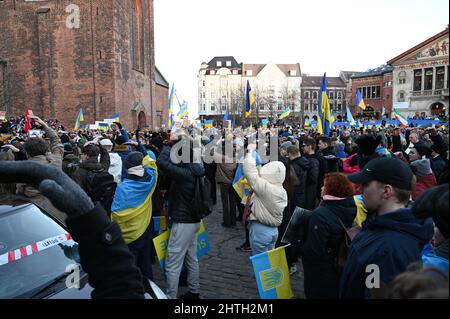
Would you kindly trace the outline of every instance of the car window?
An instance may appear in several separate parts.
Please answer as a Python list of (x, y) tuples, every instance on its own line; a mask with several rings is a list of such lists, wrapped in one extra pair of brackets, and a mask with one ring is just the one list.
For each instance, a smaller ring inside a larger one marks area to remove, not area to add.
[(0, 299), (22, 297), (27, 299), (27, 294), (50, 282), (64, 274), (67, 267), (79, 262), (78, 252), (78, 246), (70, 237), (65, 229), (33, 204), (29, 204), (16, 207), (12, 207), (8, 210), (2, 209), (0, 213)]

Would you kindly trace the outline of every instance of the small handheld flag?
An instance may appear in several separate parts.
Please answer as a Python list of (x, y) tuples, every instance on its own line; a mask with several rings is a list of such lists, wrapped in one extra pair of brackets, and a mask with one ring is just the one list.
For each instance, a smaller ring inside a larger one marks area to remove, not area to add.
[(408, 120), (396, 109), (394, 109), (394, 115), (396, 119), (400, 124), (403, 128), (406, 128), (408, 124)]
[(290, 108), (286, 108), (280, 116), (278, 117), (280, 120), (285, 118), (288, 117), (291, 113), (292, 112)]
[(74, 130), (78, 130), (81, 126), (81, 122), (84, 122), (84, 118), (83, 109), (80, 109), (79, 113), (78, 114), (76, 122), (74, 128)]

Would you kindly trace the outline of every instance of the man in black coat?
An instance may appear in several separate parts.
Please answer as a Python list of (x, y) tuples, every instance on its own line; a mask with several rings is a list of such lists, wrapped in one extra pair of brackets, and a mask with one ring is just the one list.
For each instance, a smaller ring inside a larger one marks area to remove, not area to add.
[(314, 200), (314, 202), (309, 202), (308, 200), (308, 205), (313, 204), (312, 208), (316, 208), (317, 203), (320, 199), (321, 189), (323, 185), (324, 176), (324, 172), (321, 168), (320, 163), (320, 157), (315, 153), (316, 147), (316, 143), (314, 139), (310, 137), (304, 140), (302, 147), (303, 155), (310, 163), (310, 167), (311, 167), (308, 178), (308, 182), (306, 186), (307, 197), (312, 201)]

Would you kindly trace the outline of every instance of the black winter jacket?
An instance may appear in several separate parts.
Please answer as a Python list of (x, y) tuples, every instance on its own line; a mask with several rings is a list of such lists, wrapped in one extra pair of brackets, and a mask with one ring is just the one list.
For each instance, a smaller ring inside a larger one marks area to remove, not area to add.
[(205, 176), (205, 170), (202, 164), (197, 163), (181, 164), (175, 164), (171, 161), (170, 156), (171, 147), (165, 146), (157, 161), (157, 165), (170, 180), (170, 184), (168, 192), (168, 212), (173, 223), (197, 223), (200, 221), (196, 213), (192, 208), (192, 203), (194, 195), (196, 177)]
[(339, 277), (336, 260), (339, 247), (344, 238), (344, 230), (338, 219), (338, 216), (347, 228), (351, 226), (356, 214), (356, 207), (353, 196), (343, 200), (329, 201), (323, 201), (318, 208), (314, 210), (309, 220), (307, 235), (306, 240), (299, 250), (302, 256), (305, 280), (304, 278), (305, 295), (309, 299), (338, 298), (339, 292)]

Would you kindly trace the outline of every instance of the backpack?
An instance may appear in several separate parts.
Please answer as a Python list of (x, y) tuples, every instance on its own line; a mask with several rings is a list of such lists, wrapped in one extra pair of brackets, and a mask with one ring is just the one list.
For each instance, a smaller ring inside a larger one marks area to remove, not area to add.
[(344, 230), (344, 239), (340, 242), (336, 256), (336, 266), (338, 273), (342, 273), (342, 271), (346, 263), (351, 243), (356, 236), (362, 229), (357, 225), (353, 225), (347, 229), (344, 224), (340, 218), (336, 216), (341, 226)]
[(111, 208), (117, 184), (114, 180), (114, 177), (105, 170), (89, 170), (86, 175), (85, 184), (85, 190), (88, 195), (94, 203), (100, 203), (108, 214), (112, 213), (111, 212)]
[(197, 177), (196, 175), (195, 180), (194, 195), (192, 203), (193, 204), (193, 208), (197, 216), (200, 220), (207, 216), (211, 213), (213, 209), (213, 205), (211, 195), (211, 184), (209, 180), (205, 176)]

